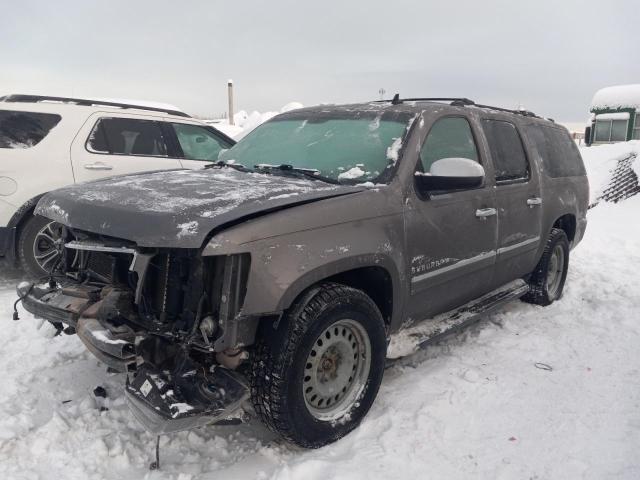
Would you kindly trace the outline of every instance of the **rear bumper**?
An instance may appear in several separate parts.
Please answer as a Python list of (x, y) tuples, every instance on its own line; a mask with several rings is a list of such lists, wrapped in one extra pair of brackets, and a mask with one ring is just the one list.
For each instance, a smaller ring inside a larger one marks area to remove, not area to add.
[(7, 257), (11, 260), (15, 259), (14, 258), (14, 250), (16, 235), (16, 227), (0, 227), (0, 257)]

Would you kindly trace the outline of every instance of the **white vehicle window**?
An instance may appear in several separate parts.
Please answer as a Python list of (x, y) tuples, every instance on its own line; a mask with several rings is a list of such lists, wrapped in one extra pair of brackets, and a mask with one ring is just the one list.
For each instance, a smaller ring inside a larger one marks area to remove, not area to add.
[(166, 142), (159, 123), (155, 121), (124, 118), (102, 118), (96, 124), (87, 141), (87, 147), (91, 152), (119, 155), (167, 156)]
[(61, 119), (60, 115), (43, 113), (0, 110), (0, 148), (19, 149), (24, 149), (32, 147), (36, 145), (45, 138), (52, 129), (58, 124)]
[(218, 137), (212, 132), (202, 126), (177, 123), (172, 124), (183, 153), (183, 158), (190, 160), (213, 161), (217, 160), (221, 150), (230, 148), (232, 146)]

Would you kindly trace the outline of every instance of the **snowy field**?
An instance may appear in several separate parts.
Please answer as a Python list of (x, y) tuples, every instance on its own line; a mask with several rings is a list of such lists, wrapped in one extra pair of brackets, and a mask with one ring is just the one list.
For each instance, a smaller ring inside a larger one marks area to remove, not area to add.
[[(619, 204), (601, 203), (589, 212), (586, 238), (572, 253), (564, 298), (546, 309), (515, 301), (465, 332), (418, 353), (387, 370), (377, 401), (359, 429), (335, 444), (319, 450), (305, 451), (281, 443), (256, 422), (246, 426), (210, 428), (161, 437), (161, 471), (148, 471), (155, 440), (134, 422), (124, 403), (122, 376), (107, 374), (76, 337), (52, 336), (53, 331), (22, 310), (20, 322), (10, 320), (17, 276), (0, 265), (0, 315), (5, 325), (0, 331), (0, 364), (4, 370), (0, 392), (0, 479), (306, 479), (534, 479), (640, 479), (640, 271), (640, 194)], [(637, 143), (608, 147), (593, 147), (585, 154), (593, 189), (596, 193), (623, 149), (640, 151)], [(98, 404), (91, 391), (98, 385), (105, 387), (109, 398)]]

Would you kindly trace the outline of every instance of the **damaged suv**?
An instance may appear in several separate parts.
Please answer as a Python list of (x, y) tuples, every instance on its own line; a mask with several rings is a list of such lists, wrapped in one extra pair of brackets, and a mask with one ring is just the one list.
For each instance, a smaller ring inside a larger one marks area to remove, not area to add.
[(544, 306), (561, 297), (567, 273), (570, 249), (580, 241), (586, 228), (588, 185), (580, 154), (564, 128), (528, 112), (478, 105), (467, 99), (402, 99), (392, 101), (307, 108), (281, 114), (261, 126), (221, 156), (217, 163), (198, 171), (179, 170), (116, 177), (57, 190), (40, 199), (35, 213), (64, 225), (65, 243), (60, 243), (61, 263), (46, 282), (17, 286), (24, 308), (69, 333), (76, 333), (91, 352), (112, 369), (127, 373), (125, 393), (134, 416), (151, 432), (162, 433), (241, 420), (254, 411), (266, 425), (292, 443), (316, 448), (342, 437), (357, 426), (372, 405), (382, 380), (386, 357), (406, 354), (516, 297)]

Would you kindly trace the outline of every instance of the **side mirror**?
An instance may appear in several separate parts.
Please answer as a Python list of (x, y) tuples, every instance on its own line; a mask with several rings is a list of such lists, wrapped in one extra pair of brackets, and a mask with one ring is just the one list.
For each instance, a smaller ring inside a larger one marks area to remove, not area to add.
[(480, 187), (484, 183), (485, 172), (483, 167), (476, 161), (464, 158), (445, 158), (435, 161), (432, 165), (429, 173), (416, 172), (415, 177), (420, 188), (425, 191), (432, 191), (468, 189)]

